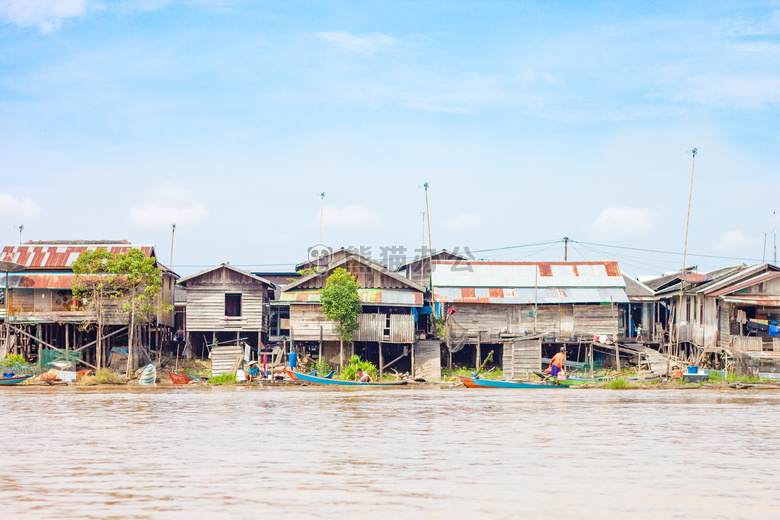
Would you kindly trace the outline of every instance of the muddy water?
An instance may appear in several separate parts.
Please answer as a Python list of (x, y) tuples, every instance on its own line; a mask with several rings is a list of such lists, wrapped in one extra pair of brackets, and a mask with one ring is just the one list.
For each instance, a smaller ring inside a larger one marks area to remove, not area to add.
[(780, 392), (675, 390), (663, 391), (555, 390), (520, 391), (413, 388), (396, 389), (268, 388), (164, 388), (148, 389), (0, 388), (3, 421), (0, 466), (0, 518), (99, 518), (146, 519), (283, 518), (530, 518), (725, 518), (780, 519)]

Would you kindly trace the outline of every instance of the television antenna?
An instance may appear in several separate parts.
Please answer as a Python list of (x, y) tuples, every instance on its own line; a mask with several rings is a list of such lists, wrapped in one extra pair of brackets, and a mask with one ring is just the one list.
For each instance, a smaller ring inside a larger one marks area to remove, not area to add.
[(20, 236), (19, 240), (19, 244), (22, 244), (22, 232), (24, 228), (24, 225), (22, 224), (18, 225), (20, 226), (15, 226), (18, 230), (19, 228), (19, 236)]

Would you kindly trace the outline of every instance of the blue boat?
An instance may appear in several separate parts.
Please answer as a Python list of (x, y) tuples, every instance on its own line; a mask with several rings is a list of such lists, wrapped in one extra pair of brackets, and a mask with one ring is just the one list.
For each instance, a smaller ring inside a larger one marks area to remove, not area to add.
[(364, 382), (350, 381), (334, 379), (296, 372), (289, 369), (284, 369), (285, 373), (292, 379), (315, 384), (348, 386), (396, 386), (408, 384), (406, 381), (386, 381)]
[(527, 389), (568, 388), (568, 386), (564, 385), (547, 384), (542, 382), (537, 383), (527, 382), (520, 382), (497, 380), (483, 379), (461, 376), (455, 376), (468, 388), (504, 388)]
[(16, 375), (9, 377), (4, 377), (0, 378), (0, 385), (13, 385), (18, 384), (32, 377), (31, 375)]

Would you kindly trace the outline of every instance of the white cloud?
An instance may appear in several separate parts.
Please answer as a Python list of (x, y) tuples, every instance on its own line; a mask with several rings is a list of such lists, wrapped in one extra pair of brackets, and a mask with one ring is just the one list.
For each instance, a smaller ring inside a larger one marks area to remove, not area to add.
[[(382, 222), (379, 216), (362, 205), (347, 205), (342, 208), (334, 206), (325, 206), (323, 210), (323, 227), (330, 228), (355, 229), (369, 229), (376, 226)], [(317, 214), (317, 223), (319, 223), (319, 214)]]
[(182, 189), (171, 183), (165, 183), (153, 192), (148, 194), (148, 201), (130, 210), (130, 220), (135, 224), (141, 227), (150, 227), (169, 226), (174, 223), (181, 224), (195, 223), (203, 220), (209, 214), (207, 209), (194, 193)]
[(443, 222), (443, 226), (450, 231), (462, 231), (475, 229), (479, 224), (480, 218), (474, 211), (461, 214), (455, 218), (446, 220)]
[(335, 31), (333, 32), (320, 32), (315, 34), (315, 37), (322, 41), (334, 44), (344, 50), (349, 52), (366, 53), (373, 53), (382, 50), (390, 49), (398, 45), (398, 41), (393, 37), (381, 34), (360, 35), (351, 33), (344, 31)]
[(731, 253), (744, 252), (744, 250), (749, 249), (755, 252), (761, 245), (761, 238), (748, 236), (739, 230), (734, 230), (723, 233), (720, 238), (716, 247), (720, 252)]
[(0, 214), (12, 216), (27, 217), (32, 217), (41, 213), (42, 209), (36, 202), (28, 198), (18, 199), (8, 194), (4, 194), (0, 193)]
[(45, 34), (60, 26), (65, 19), (84, 16), (87, 9), (87, 0), (0, 0), (0, 21), (26, 27), (36, 26)]
[(643, 208), (621, 207), (611, 206), (603, 209), (594, 222), (594, 227), (596, 231), (611, 238), (624, 238), (641, 235), (651, 231), (657, 212)]

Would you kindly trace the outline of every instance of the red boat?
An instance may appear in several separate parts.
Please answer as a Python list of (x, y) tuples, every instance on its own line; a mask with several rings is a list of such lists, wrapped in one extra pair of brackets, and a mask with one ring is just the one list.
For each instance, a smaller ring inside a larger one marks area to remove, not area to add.
[(165, 370), (174, 385), (185, 385), (190, 382), (195, 379), (182, 370), (179, 374), (175, 373)]

